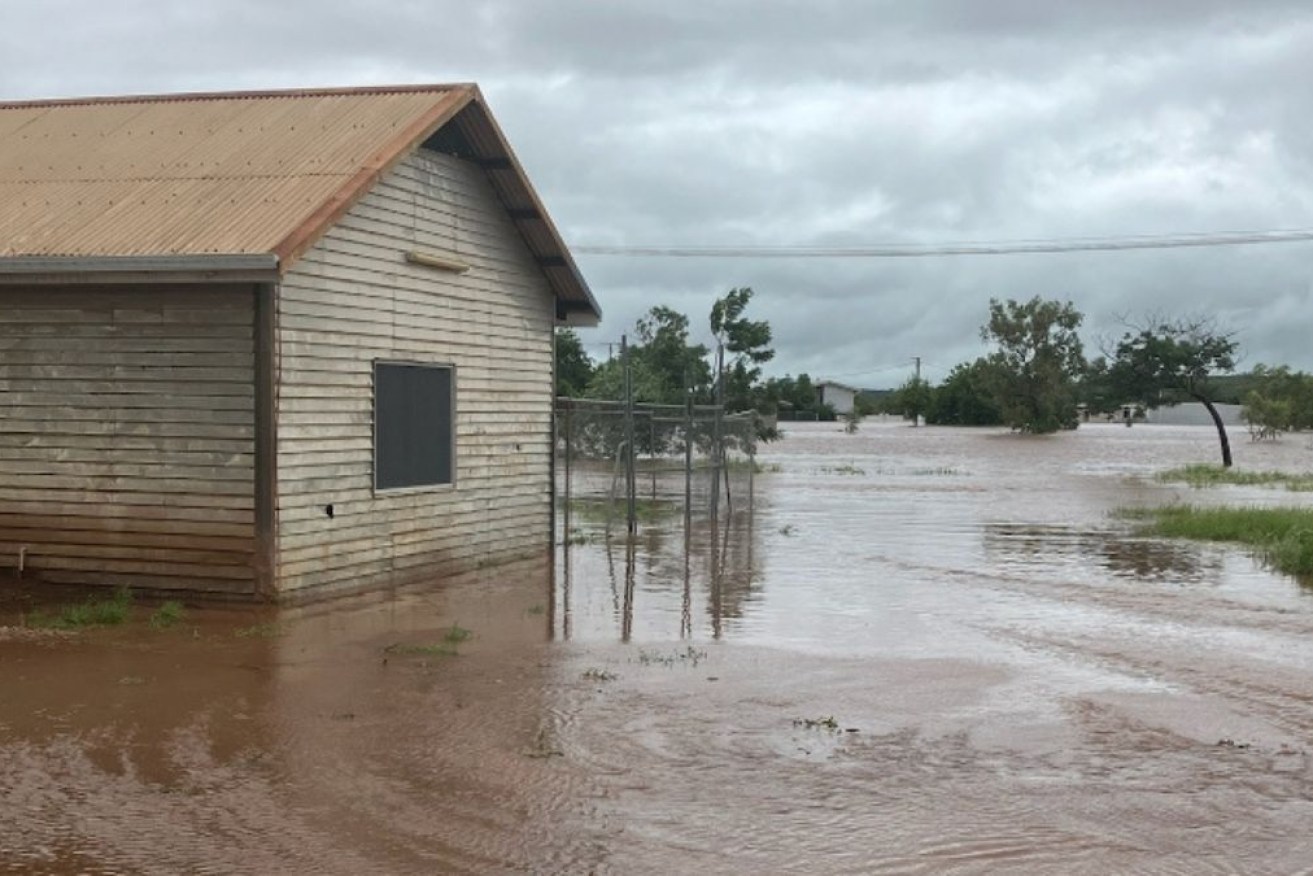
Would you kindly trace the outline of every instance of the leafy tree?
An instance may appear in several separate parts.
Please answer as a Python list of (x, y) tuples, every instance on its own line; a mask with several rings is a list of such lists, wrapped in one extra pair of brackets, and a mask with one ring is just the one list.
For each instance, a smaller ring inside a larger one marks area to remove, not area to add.
[(928, 381), (918, 377), (911, 377), (895, 390), (885, 402), (884, 408), (887, 412), (899, 415), (916, 425), (929, 409), (933, 399), (934, 391)]
[(1292, 409), (1290, 399), (1266, 396), (1262, 391), (1256, 390), (1249, 393), (1242, 411), (1242, 417), (1247, 423), (1252, 440), (1274, 440), (1292, 428)]
[(989, 372), (991, 367), (983, 357), (973, 362), (959, 364), (952, 369), (941, 384), (933, 391), (926, 414), (926, 423), (936, 425), (987, 426), (1003, 424), (1002, 414), (993, 398), (991, 387), (995, 382)]
[(1313, 376), (1297, 371), (1291, 371), (1288, 366), (1268, 367), (1261, 364), (1255, 367), (1250, 377), (1256, 386), (1245, 395), (1243, 415), (1250, 427), (1251, 436), (1255, 438), (1274, 438), (1283, 432), (1313, 429)]
[(666, 306), (655, 306), (635, 324), (640, 346), (630, 354), (636, 359), (641, 361), (660, 384), (659, 398), (649, 399), (654, 402), (679, 404), (684, 402), (686, 389), (691, 387), (696, 394), (704, 393), (710, 382), (710, 368), (707, 362), (708, 350), (704, 345), (690, 345), (689, 340), (689, 318)]
[(748, 320), (743, 314), (753, 296), (753, 290), (748, 287), (734, 288), (714, 303), (710, 313), (710, 327), (713, 335), (725, 346), (726, 356), (724, 380), (726, 410), (747, 410), (758, 407), (755, 390), (761, 378), (761, 365), (773, 358), (775, 351), (771, 348), (772, 332), (768, 322)]
[[(710, 374), (706, 346), (689, 344), (689, 318), (667, 306), (655, 306), (636, 322), (635, 341), (628, 350), (634, 399), (640, 402), (677, 405), (685, 402), (686, 380), (698, 399), (706, 400), (709, 394)], [(622, 399), (624, 394), (624, 361), (618, 356), (596, 367), (586, 391), (587, 397), (602, 399)]]
[(982, 339), (993, 342), (998, 347), (988, 358), (988, 386), (1005, 424), (1017, 430), (1042, 434), (1077, 426), (1076, 379), (1084, 369), (1083, 347), (1076, 331), (1084, 316), (1069, 302), (1045, 301), (1038, 296), (1024, 303), (991, 299), (989, 321), (981, 330)]
[(555, 371), (557, 396), (574, 397), (582, 396), (593, 376), (596, 367), (586, 353), (576, 332), (572, 329), (566, 328), (557, 331), (555, 337)]
[(1113, 393), (1120, 397), (1120, 403), (1136, 402), (1147, 410), (1182, 401), (1184, 396), (1198, 401), (1207, 409), (1217, 430), (1224, 468), (1232, 466), (1232, 454), (1225, 426), (1215, 406), (1216, 396), (1211, 378), (1234, 370), (1237, 345), (1231, 334), (1221, 332), (1210, 319), (1169, 319), (1154, 317), (1143, 327), (1134, 326), (1119, 341), (1108, 363), (1106, 378)]
[(815, 386), (805, 372), (796, 377), (768, 378), (757, 393), (760, 406), (758, 410), (764, 413), (780, 413), (786, 416), (808, 418), (808, 415), (821, 420), (834, 420), (835, 413), (831, 405), (821, 403)]

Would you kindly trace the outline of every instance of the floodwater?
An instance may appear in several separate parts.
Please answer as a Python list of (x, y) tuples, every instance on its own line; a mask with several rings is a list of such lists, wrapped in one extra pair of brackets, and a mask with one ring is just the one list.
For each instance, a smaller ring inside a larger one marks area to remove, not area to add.
[[(1095, 425), (1051, 438), (867, 423), (852, 436), (829, 424), (799, 424), (763, 452), (751, 514), (739, 506), (717, 531), (699, 521), (687, 541), (679, 515), (646, 523), (636, 540), (603, 539), (601, 521), (584, 520), (555, 565), (526, 563), (413, 590), (275, 612), (213, 607), (193, 610), (179, 626), (157, 631), (139, 618), (125, 627), (61, 636), (0, 628), (0, 873), (1107, 873), (1313, 873), (1313, 589), (1265, 569), (1241, 548), (1139, 538), (1111, 510), (1173, 501), (1313, 504), (1313, 496), (1259, 488), (1195, 490), (1153, 482), (1153, 471), (1216, 456), (1211, 428)], [(1303, 435), (1260, 446), (1234, 435), (1239, 468), (1313, 470), (1313, 442)]]

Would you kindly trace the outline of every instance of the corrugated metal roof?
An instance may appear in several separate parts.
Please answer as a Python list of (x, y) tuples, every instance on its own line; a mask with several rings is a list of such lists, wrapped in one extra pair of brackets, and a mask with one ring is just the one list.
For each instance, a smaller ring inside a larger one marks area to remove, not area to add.
[(284, 271), (396, 162), (455, 119), (508, 209), (531, 204), (541, 216), (512, 212), (529, 248), (545, 267), (565, 261), (569, 271), (545, 270), (564, 312), (575, 311), (595, 321), (601, 311), (487, 108), (476, 86), (461, 84), (302, 91), (193, 94), (0, 103), (0, 259), (133, 257), (274, 254)]

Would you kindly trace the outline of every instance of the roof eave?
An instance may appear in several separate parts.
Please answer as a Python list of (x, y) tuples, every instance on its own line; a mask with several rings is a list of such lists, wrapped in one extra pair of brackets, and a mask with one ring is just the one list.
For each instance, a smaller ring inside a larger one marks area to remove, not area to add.
[[(558, 313), (563, 307), (575, 315), (573, 321), (561, 323), (583, 327), (598, 325), (602, 316), (602, 310), (524, 169), (478, 87), (473, 85), (467, 108), (477, 112), (479, 129), (459, 114), (452, 121), (462, 126), (478, 153), (478, 158), (494, 189), (507, 208), (513, 223), (544, 270), (558, 302)], [(530, 231), (533, 223), (541, 223), (549, 243), (543, 248), (533, 242), (539, 237)], [(516, 191), (509, 190), (506, 183), (513, 181)], [(518, 204), (507, 203), (508, 196), (513, 197)]]
[(275, 282), (279, 279), (279, 259), (273, 253), (251, 254), (222, 254), (147, 256), (22, 256), (0, 257), (0, 285), (50, 285), (85, 284), (160, 283)]

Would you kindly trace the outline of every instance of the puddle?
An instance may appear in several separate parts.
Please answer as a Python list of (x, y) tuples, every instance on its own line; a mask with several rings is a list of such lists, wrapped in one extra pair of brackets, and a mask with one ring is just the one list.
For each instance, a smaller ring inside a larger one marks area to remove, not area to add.
[[(680, 513), (650, 514), (634, 542), (604, 538), (605, 514), (578, 513), (557, 564), (526, 563), (411, 590), (276, 612), (193, 607), (171, 628), (153, 629), (142, 606), (125, 626), (60, 634), (0, 630), (0, 873), (455, 873), (888, 872), (892, 873), (1297, 871), (1313, 858), (1306, 827), (1313, 814), (1313, 599), (1296, 581), (1266, 571), (1241, 549), (1140, 538), (1109, 513), (1123, 505), (1234, 500), (1313, 502), (1313, 496), (1276, 491), (1210, 492), (1153, 482), (1153, 471), (1212, 458), (1215, 439), (1207, 428), (1090, 426), (1056, 438), (871, 424), (850, 436), (834, 425), (806, 423), (763, 451), (753, 510), (685, 534)], [(1299, 436), (1274, 445), (1237, 445), (1238, 464), (1255, 469), (1306, 470), (1310, 450)]]

